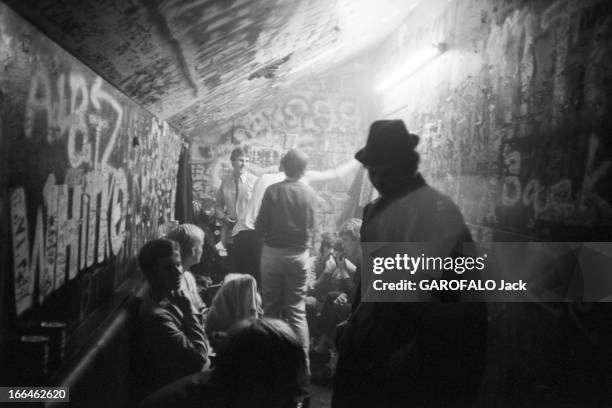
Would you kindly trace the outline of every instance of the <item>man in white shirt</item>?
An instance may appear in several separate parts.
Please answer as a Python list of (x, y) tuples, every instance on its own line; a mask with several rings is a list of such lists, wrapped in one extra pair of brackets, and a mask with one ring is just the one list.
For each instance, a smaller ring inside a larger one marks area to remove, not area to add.
[(235, 233), (234, 240), (235, 266), (236, 272), (252, 275), (260, 285), (260, 256), (262, 248), (262, 242), (260, 237), (255, 230), (255, 221), (258, 215), (264, 193), (269, 186), (285, 179), (284, 173), (280, 172), (261, 175), (257, 180), (252, 191), (251, 197), (245, 209), (239, 218), (237, 223), (234, 228)]
[(223, 178), (217, 194), (215, 212), (216, 218), (220, 220), (222, 225), (221, 234), (221, 240), (228, 253), (228, 257), (230, 261), (230, 268), (234, 269), (235, 258), (233, 254), (234, 236), (237, 232), (234, 227), (239, 217), (243, 213), (250, 198), (257, 177), (247, 171), (250, 160), (247, 147), (236, 147), (231, 153), (230, 159), (232, 164), (233, 172)]

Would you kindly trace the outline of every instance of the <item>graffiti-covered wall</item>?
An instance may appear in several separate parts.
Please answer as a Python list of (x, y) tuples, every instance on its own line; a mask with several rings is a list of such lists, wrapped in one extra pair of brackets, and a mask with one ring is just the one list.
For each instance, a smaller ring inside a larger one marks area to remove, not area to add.
[(470, 223), (481, 226), (484, 240), (508, 232), (545, 239), (609, 240), (612, 229), (612, 156), (610, 139), (612, 106), (612, 2), (601, 0), (520, 1), (458, 0), (446, 4), (434, 14), (427, 16), (415, 15), (394, 33), (384, 48), (384, 71), (390, 70), (432, 43), (446, 42), (448, 50), (417, 73), (398, 84), (383, 96), (384, 116), (403, 118), (410, 129), (421, 134), (422, 170), (430, 182), (453, 197)]
[(0, 4), (0, 138), (2, 150), (3, 199), (0, 211), (7, 235), (1, 238), (7, 255), (2, 267), (2, 279), (6, 284), (6, 313), (22, 316), (27, 312), (70, 322), (82, 320), (123, 282), (129, 266), (143, 242), (156, 235), (158, 220), (162, 217), (170, 218), (173, 213), (178, 157), (182, 141), (178, 133), (134, 103), (27, 23), (4, 5)]
[[(298, 83), (288, 91), (273, 94), (273, 98), (263, 101), (244, 114), (234, 118), (230, 123), (216, 124), (203, 134), (201, 141), (192, 144), (192, 171), (194, 182), (194, 199), (214, 198), (223, 175), (231, 171), (230, 154), (232, 149), (241, 144), (250, 146), (251, 162), (251, 171), (258, 174), (277, 171), (281, 156), (289, 149), (298, 147), (309, 155), (308, 169), (318, 171), (333, 169), (349, 162), (364, 142), (368, 127), (377, 108), (377, 102), (369, 87), (364, 87), (355, 72), (347, 71), (324, 75)], [(333, 230), (349, 200), (348, 191), (355, 176), (356, 167), (342, 176), (314, 184), (322, 199), (321, 219), (322, 230)]]

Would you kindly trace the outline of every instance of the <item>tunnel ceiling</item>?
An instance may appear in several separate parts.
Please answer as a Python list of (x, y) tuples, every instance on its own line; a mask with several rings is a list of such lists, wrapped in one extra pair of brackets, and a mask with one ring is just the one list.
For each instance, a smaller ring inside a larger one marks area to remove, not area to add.
[(247, 110), (256, 102), (308, 75), (337, 65), (360, 54), (390, 33), (421, 0), (198, 0), (8, 0), (8, 4), (96, 72), (153, 113), (168, 121), (186, 134), (195, 137), (212, 121), (223, 121)]

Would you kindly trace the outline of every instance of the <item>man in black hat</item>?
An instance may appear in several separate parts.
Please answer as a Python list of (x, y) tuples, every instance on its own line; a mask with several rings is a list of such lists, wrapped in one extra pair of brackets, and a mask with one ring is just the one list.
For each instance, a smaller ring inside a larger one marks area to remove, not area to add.
[[(431, 407), (447, 406), (452, 407), (470, 406), (475, 401), (484, 366), (486, 331), (486, 306), (481, 303), (460, 303), (457, 296), (431, 294), (431, 302), (361, 302), (352, 315), (339, 341), (339, 355), (332, 404), (334, 408), (379, 406), (384, 407), (424, 406)], [(453, 243), (438, 247), (449, 248), (448, 256), (460, 257), (462, 244), (473, 241), (459, 210), (449, 197), (428, 186), (418, 171), (419, 155), (415, 150), (420, 137), (409, 133), (402, 120), (383, 120), (372, 123), (366, 146), (354, 155), (366, 168), (372, 183), (381, 196), (364, 208), (361, 242), (423, 243), (432, 244)]]

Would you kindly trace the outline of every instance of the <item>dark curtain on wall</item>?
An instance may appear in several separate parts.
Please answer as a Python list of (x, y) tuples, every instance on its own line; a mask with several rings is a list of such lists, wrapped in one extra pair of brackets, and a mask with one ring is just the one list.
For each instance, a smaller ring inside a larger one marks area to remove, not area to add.
[(193, 201), (193, 197), (192, 190), (193, 184), (190, 160), (190, 153), (187, 147), (183, 146), (179, 159), (179, 163), (177, 177), (177, 184), (175, 206), (175, 220), (177, 220), (181, 223), (195, 223), (195, 220), (192, 201)]

